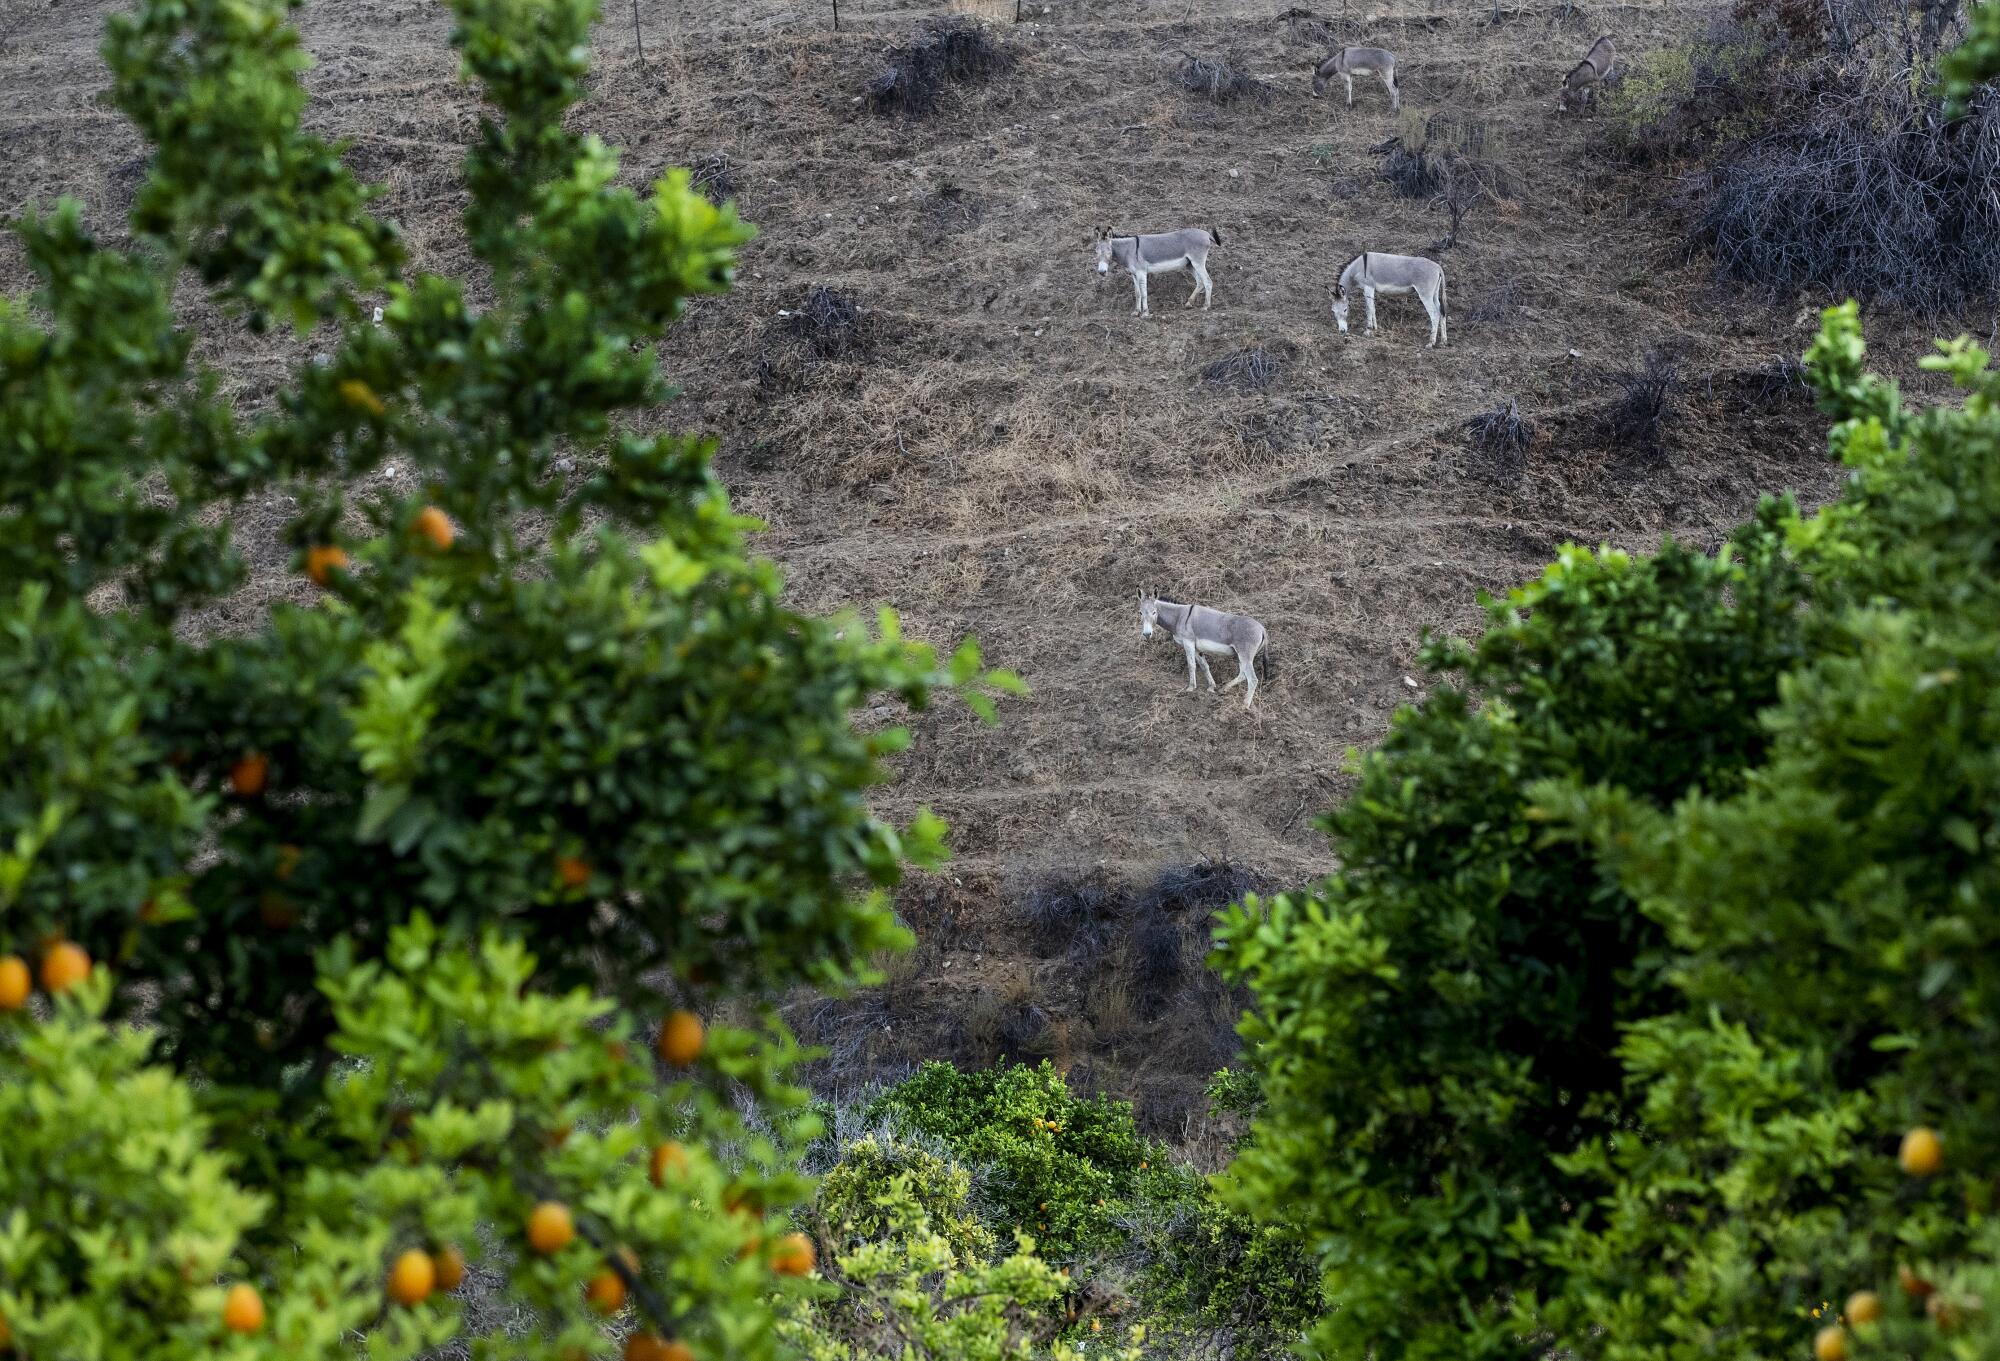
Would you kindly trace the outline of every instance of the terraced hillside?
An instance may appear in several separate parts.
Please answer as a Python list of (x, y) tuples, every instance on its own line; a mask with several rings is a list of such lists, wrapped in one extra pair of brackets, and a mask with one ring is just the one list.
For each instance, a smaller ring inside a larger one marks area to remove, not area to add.
[[(1382, 0), (1309, 15), (1236, 0), (1066, 0), (995, 7), (1017, 67), (916, 120), (872, 115), (860, 96), (936, 5), (845, 3), (836, 34), (827, 5), (757, 0), (726, 7), (639, 0), (638, 25), (622, 0), (602, 27), (587, 129), (625, 146), (633, 182), (697, 161), (760, 228), (733, 296), (699, 306), (666, 347), (686, 397), (656, 420), (717, 435), (720, 468), (806, 607), (895, 605), (912, 632), (948, 645), (969, 631), (1034, 687), (994, 731), (954, 707), (920, 717), (883, 811), (934, 807), (954, 824), (957, 865), (907, 895), (925, 944), (877, 998), (800, 1016), (852, 1073), (927, 1056), (1050, 1052), (1097, 1081), (1143, 1097), (1154, 1126), (1177, 1127), (1197, 1102), (1197, 1077), (1228, 1058), (1230, 1002), (1198, 975), (1202, 891), (1123, 894), (1165, 866), (1227, 859), (1282, 885), (1330, 865), (1312, 816), (1338, 793), (1343, 750), (1378, 739), (1394, 707), (1428, 684), (1413, 662), (1422, 632), (1473, 627), (1476, 595), (1533, 574), (1565, 539), (1648, 547), (1665, 534), (1709, 544), (1772, 489), (1818, 498), (1833, 481), (1811, 413), (1777, 363), (1799, 351), (1814, 298), (1771, 302), (1721, 291), (1680, 250), (1649, 184), (1603, 159), (1592, 122), (1555, 116), (1557, 80), (1602, 30), (1630, 57), (1705, 23), (1704, 5)], [(462, 267), (455, 171), (477, 110), (456, 79), (444, 10), (430, 0), (315, 0), (303, 9), (317, 125), (346, 139), (425, 269)], [(142, 166), (132, 133), (97, 99), (103, 0), (64, 0), (0, 18), (0, 209), (72, 192), (112, 233)], [(1341, 337), (1327, 311), (1327, 285), (1357, 250), (1426, 251), (1444, 234), (1444, 214), (1383, 180), (1378, 146), (1442, 113), (1478, 132), (1509, 189), (1473, 210), (1447, 252), (1452, 343), (1425, 353), (1421, 312), (1409, 299), (1384, 302), (1385, 335)], [(1259, 616), (1270, 628), (1275, 673), (1254, 714), (1229, 697), (1184, 696), (1178, 652), (1137, 638), (1135, 597), (1147, 587)], [(1156, 281), (1154, 317), (1132, 318), (1129, 284), (1091, 272), (1092, 234), (1192, 224), (1219, 229), (1214, 310), (1180, 310), (1179, 275)], [(1612, 447), (1601, 427), (1617, 378), (1658, 352), (1680, 377), (1662, 448)], [(1353, 109), (1311, 98), (1308, 71), (1332, 41), (1379, 42), (1402, 59), (1403, 114), (1363, 81)], [(268, 397), (312, 344), (252, 339), (195, 315), (243, 398)], [(1106, 929), (1083, 942), (1033, 937), (1020, 911), (1036, 884), (1080, 873)], [(245, 521), (262, 570), (250, 589), (206, 622), (222, 629), (301, 589), (274, 534), (285, 507), (269, 504)], [(1175, 71), (1187, 54), (1222, 58), (1264, 80), (1267, 94), (1219, 106), (1184, 92)], [(1481, 451), (1464, 423), (1512, 399), (1538, 430), (1525, 455)], [(815, 350), (794, 316), (822, 286), (859, 307), (851, 327)], [(1912, 332), (1876, 335), (1892, 367), (1912, 355)], [(24, 286), (22, 262), (0, 247), (0, 288)]]

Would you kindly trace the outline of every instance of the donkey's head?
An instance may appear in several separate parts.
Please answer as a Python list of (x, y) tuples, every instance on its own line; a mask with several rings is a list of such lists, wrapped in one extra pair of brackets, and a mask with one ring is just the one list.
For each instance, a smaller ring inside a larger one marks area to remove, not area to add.
[(1330, 288), (1330, 306), (1339, 330), (1343, 334), (1348, 334), (1349, 301), (1343, 289), (1336, 284)]
[(1142, 637), (1147, 638), (1153, 636), (1158, 619), (1159, 599), (1152, 591), (1142, 591), (1140, 595), (1140, 631)]
[(1312, 84), (1312, 93), (1314, 98), (1320, 98), (1324, 97), (1326, 87), (1330, 82), (1330, 77), (1323, 65), (1315, 68)]
[(1113, 240), (1108, 230), (1102, 228), (1094, 244), (1096, 272), (1101, 275), (1109, 272), (1112, 260)]

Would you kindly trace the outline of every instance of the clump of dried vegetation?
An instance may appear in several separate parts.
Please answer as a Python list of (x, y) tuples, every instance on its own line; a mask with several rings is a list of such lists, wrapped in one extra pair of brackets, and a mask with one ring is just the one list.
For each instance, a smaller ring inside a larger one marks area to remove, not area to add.
[(1984, 91), (1964, 117), (1948, 119), (1936, 94), (1908, 76), (1959, 40), (1963, 18), (1956, 4), (1907, 5), (1889, 0), (1740, 0), (1733, 14), (1688, 43), (1646, 55), (1606, 106), (1609, 146), (1637, 164), (1697, 162), (1703, 170), (1674, 178), (1693, 187), (1679, 198), (1691, 248), (1707, 253), (1723, 276), (1782, 296), (1803, 288), (1894, 302), (1927, 317), (1955, 316), (2000, 294), (2000, 202), (1990, 190), (2000, 173), (2000, 95)]
[(1483, 119), (1446, 109), (1427, 116), (1416, 130), (1396, 135), (1370, 149), (1382, 157), (1381, 174), (1402, 196), (1428, 202), (1433, 209), (1442, 209), (1448, 217), (1447, 233), (1433, 248), (1446, 249), (1456, 244), (1464, 218), (1480, 205), (1510, 198), (1512, 176), (1489, 152), (1489, 130)]
[(1618, 393), (1605, 408), (1601, 429), (1610, 448), (1629, 455), (1657, 456), (1662, 450), (1664, 435), (1675, 413), (1682, 382), (1677, 365), (1664, 350), (1653, 350), (1638, 368), (1613, 371), (1608, 377)]
[(851, 297), (824, 285), (814, 285), (801, 305), (788, 311), (787, 328), (816, 357), (823, 361), (854, 357), (866, 351), (871, 341), (864, 312)]
[(1480, 470), (1492, 480), (1506, 482), (1517, 481), (1525, 469), (1527, 454), (1539, 432), (1536, 423), (1522, 413), (1517, 398), (1510, 398), (1492, 410), (1473, 417), (1466, 425), (1471, 447), (1481, 458)]
[(734, 196), (737, 188), (732, 160), (726, 152), (716, 151), (693, 160), (688, 167), (690, 172), (690, 187), (717, 205)]
[(995, 40), (981, 22), (961, 16), (935, 22), (916, 40), (891, 52), (888, 66), (871, 82), (865, 97), (868, 107), (877, 114), (921, 118), (933, 113), (951, 87), (978, 83), (1013, 70), (1017, 56), (1005, 45)]
[(1246, 62), (1240, 57), (1219, 58), (1186, 53), (1177, 69), (1178, 82), (1185, 92), (1212, 104), (1225, 106), (1241, 103), (1260, 105), (1268, 103), (1273, 96), (1269, 85), (1252, 74)]
[(1204, 381), (1214, 386), (1241, 392), (1268, 390), (1285, 363), (1297, 355), (1297, 347), (1288, 341), (1272, 345), (1261, 344), (1232, 352), (1205, 365), (1201, 371)]

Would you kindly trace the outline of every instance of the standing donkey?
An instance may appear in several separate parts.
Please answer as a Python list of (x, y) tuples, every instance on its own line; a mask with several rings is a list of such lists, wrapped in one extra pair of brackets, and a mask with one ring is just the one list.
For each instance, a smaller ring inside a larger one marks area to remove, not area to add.
[(1585, 101), (1595, 107), (1600, 85), (1610, 73), (1615, 59), (1612, 35), (1606, 33), (1596, 41), (1582, 61), (1568, 72), (1563, 81), (1559, 98), (1558, 112), (1568, 111), (1573, 97), (1579, 101), (1579, 108)]
[(1322, 97), (1333, 78), (1341, 78), (1345, 82), (1347, 107), (1353, 106), (1353, 80), (1356, 75), (1373, 75), (1381, 80), (1391, 98), (1391, 113), (1400, 111), (1400, 95), (1396, 80), (1396, 58), (1390, 51), (1376, 47), (1348, 47), (1327, 57), (1316, 69), (1313, 81), (1313, 93), (1316, 98)]
[(1351, 299), (1358, 291), (1365, 302), (1366, 334), (1373, 334), (1376, 328), (1375, 300), (1377, 295), (1415, 294), (1426, 310), (1431, 328), (1428, 349), (1448, 340), (1445, 275), (1440, 264), (1427, 258), (1364, 251), (1345, 264), (1333, 293), (1330, 307), (1342, 334), (1347, 334)]
[(1222, 612), (1208, 607), (1162, 600), (1150, 591), (1140, 593), (1141, 637), (1150, 639), (1159, 625), (1185, 652), (1188, 668), (1187, 694), (1197, 691), (1196, 666), (1207, 679), (1209, 692), (1218, 691), (1206, 655), (1234, 656), (1239, 660), (1239, 674), (1222, 688), (1246, 683), (1245, 708), (1251, 708), (1259, 685), (1255, 662), (1266, 649), (1267, 635), (1264, 625), (1250, 617)]
[(1107, 230), (1101, 231), (1095, 243), (1097, 274), (1106, 275), (1115, 261), (1129, 273), (1135, 286), (1135, 315), (1150, 316), (1147, 279), (1150, 274), (1189, 268), (1197, 281), (1183, 307), (1190, 306), (1197, 295), (1203, 296), (1204, 310), (1208, 310), (1212, 301), (1212, 282), (1205, 264), (1210, 250), (1221, 244), (1221, 236), (1212, 228), (1187, 227), (1165, 233), (1133, 235), (1113, 235)]

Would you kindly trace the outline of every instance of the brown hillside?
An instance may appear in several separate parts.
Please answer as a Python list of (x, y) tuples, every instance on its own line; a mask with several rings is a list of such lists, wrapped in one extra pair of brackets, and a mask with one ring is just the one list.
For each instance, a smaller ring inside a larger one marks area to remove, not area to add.
[[(1394, 708), (1428, 683), (1412, 662), (1422, 632), (1475, 626), (1475, 595), (1533, 575), (1563, 540), (1648, 547), (1665, 534), (1711, 544), (1769, 489), (1820, 499), (1834, 482), (1809, 406), (1766, 382), (1772, 364), (1801, 350), (1808, 298), (1778, 307), (1717, 289), (1679, 253), (1654, 186), (1596, 156), (1592, 123), (1554, 115), (1559, 76), (1607, 29), (1629, 60), (1705, 23), (1704, 5), (1321, 0), (1329, 19), (1281, 17), (1279, 0), (1053, 0), (995, 28), (1019, 66), (918, 121), (871, 115), (857, 99), (933, 4), (848, 0), (836, 35), (826, 6), (781, 0), (722, 6), (639, 0), (646, 64), (638, 62), (628, 0), (614, 0), (581, 124), (626, 148), (631, 180), (704, 159), (760, 228), (733, 296), (699, 305), (666, 346), (685, 399), (656, 419), (721, 437), (720, 470), (807, 608), (893, 604), (911, 632), (948, 646), (968, 632), (1034, 687), (993, 732), (955, 705), (921, 717), (882, 811), (934, 807), (953, 823), (957, 866), (907, 896), (926, 943), (881, 996), (800, 1016), (850, 1067), (1048, 1051), (1147, 1101), (1156, 1128), (1190, 1110), (1197, 1077), (1227, 1058), (1229, 1001), (1194, 983), (1201, 909), (1131, 909), (1089, 948), (1037, 951), (1016, 923), (1017, 903), (1053, 871), (1097, 872), (1101, 887), (1209, 857), (1237, 862), (1282, 885), (1327, 869), (1331, 857), (1311, 818), (1338, 793), (1343, 750), (1377, 740)], [(474, 121), (438, 5), (409, 0), (317, 0), (303, 10), (316, 127), (352, 141), (356, 169), (386, 186), (419, 268), (461, 267), (455, 170)], [(0, 25), (0, 209), (74, 193), (112, 233), (142, 166), (131, 130), (97, 100), (103, 0), (18, 3)], [(1392, 191), (1369, 149), (1444, 109), (1481, 122), (1512, 197), (1476, 210), (1446, 254), (1452, 343), (1429, 354), (1414, 300), (1385, 300), (1383, 336), (1340, 337), (1326, 308), (1331, 277), (1359, 249), (1423, 252), (1444, 233), (1443, 214)], [(1135, 596), (1145, 586), (1262, 618), (1277, 667), (1254, 715), (1229, 696), (1184, 696), (1178, 652), (1137, 638)], [(1187, 275), (1156, 278), (1152, 319), (1132, 318), (1129, 282), (1091, 273), (1093, 231), (1217, 227), (1214, 310), (1181, 310)], [(1597, 425), (1620, 371), (1664, 347), (1685, 384), (1659, 454), (1608, 449)], [(1402, 60), (1403, 116), (1365, 79), (1351, 108), (1310, 98), (1308, 73), (1331, 37), (1390, 46)], [(204, 350), (253, 401), (313, 347), (248, 339), (199, 313)], [(245, 520), (263, 573), (209, 623), (225, 628), (294, 591), (271, 504)], [(1218, 107), (1183, 93), (1175, 69), (1186, 53), (1229, 59), (1268, 81), (1270, 98)], [(786, 317), (823, 284), (861, 308), (848, 351), (811, 353)], [(1511, 398), (1541, 431), (1521, 462), (1479, 454), (1462, 425)], [(1204, 375), (1253, 346), (1279, 360), (1263, 388)], [(1189, 993), (1173, 1007), (1149, 999), (1144, 955)], [(0, 247), (0, 289), (26, 285), (18, 255)], [(1875, 339), (1906, 365), (1916, 332)]]

